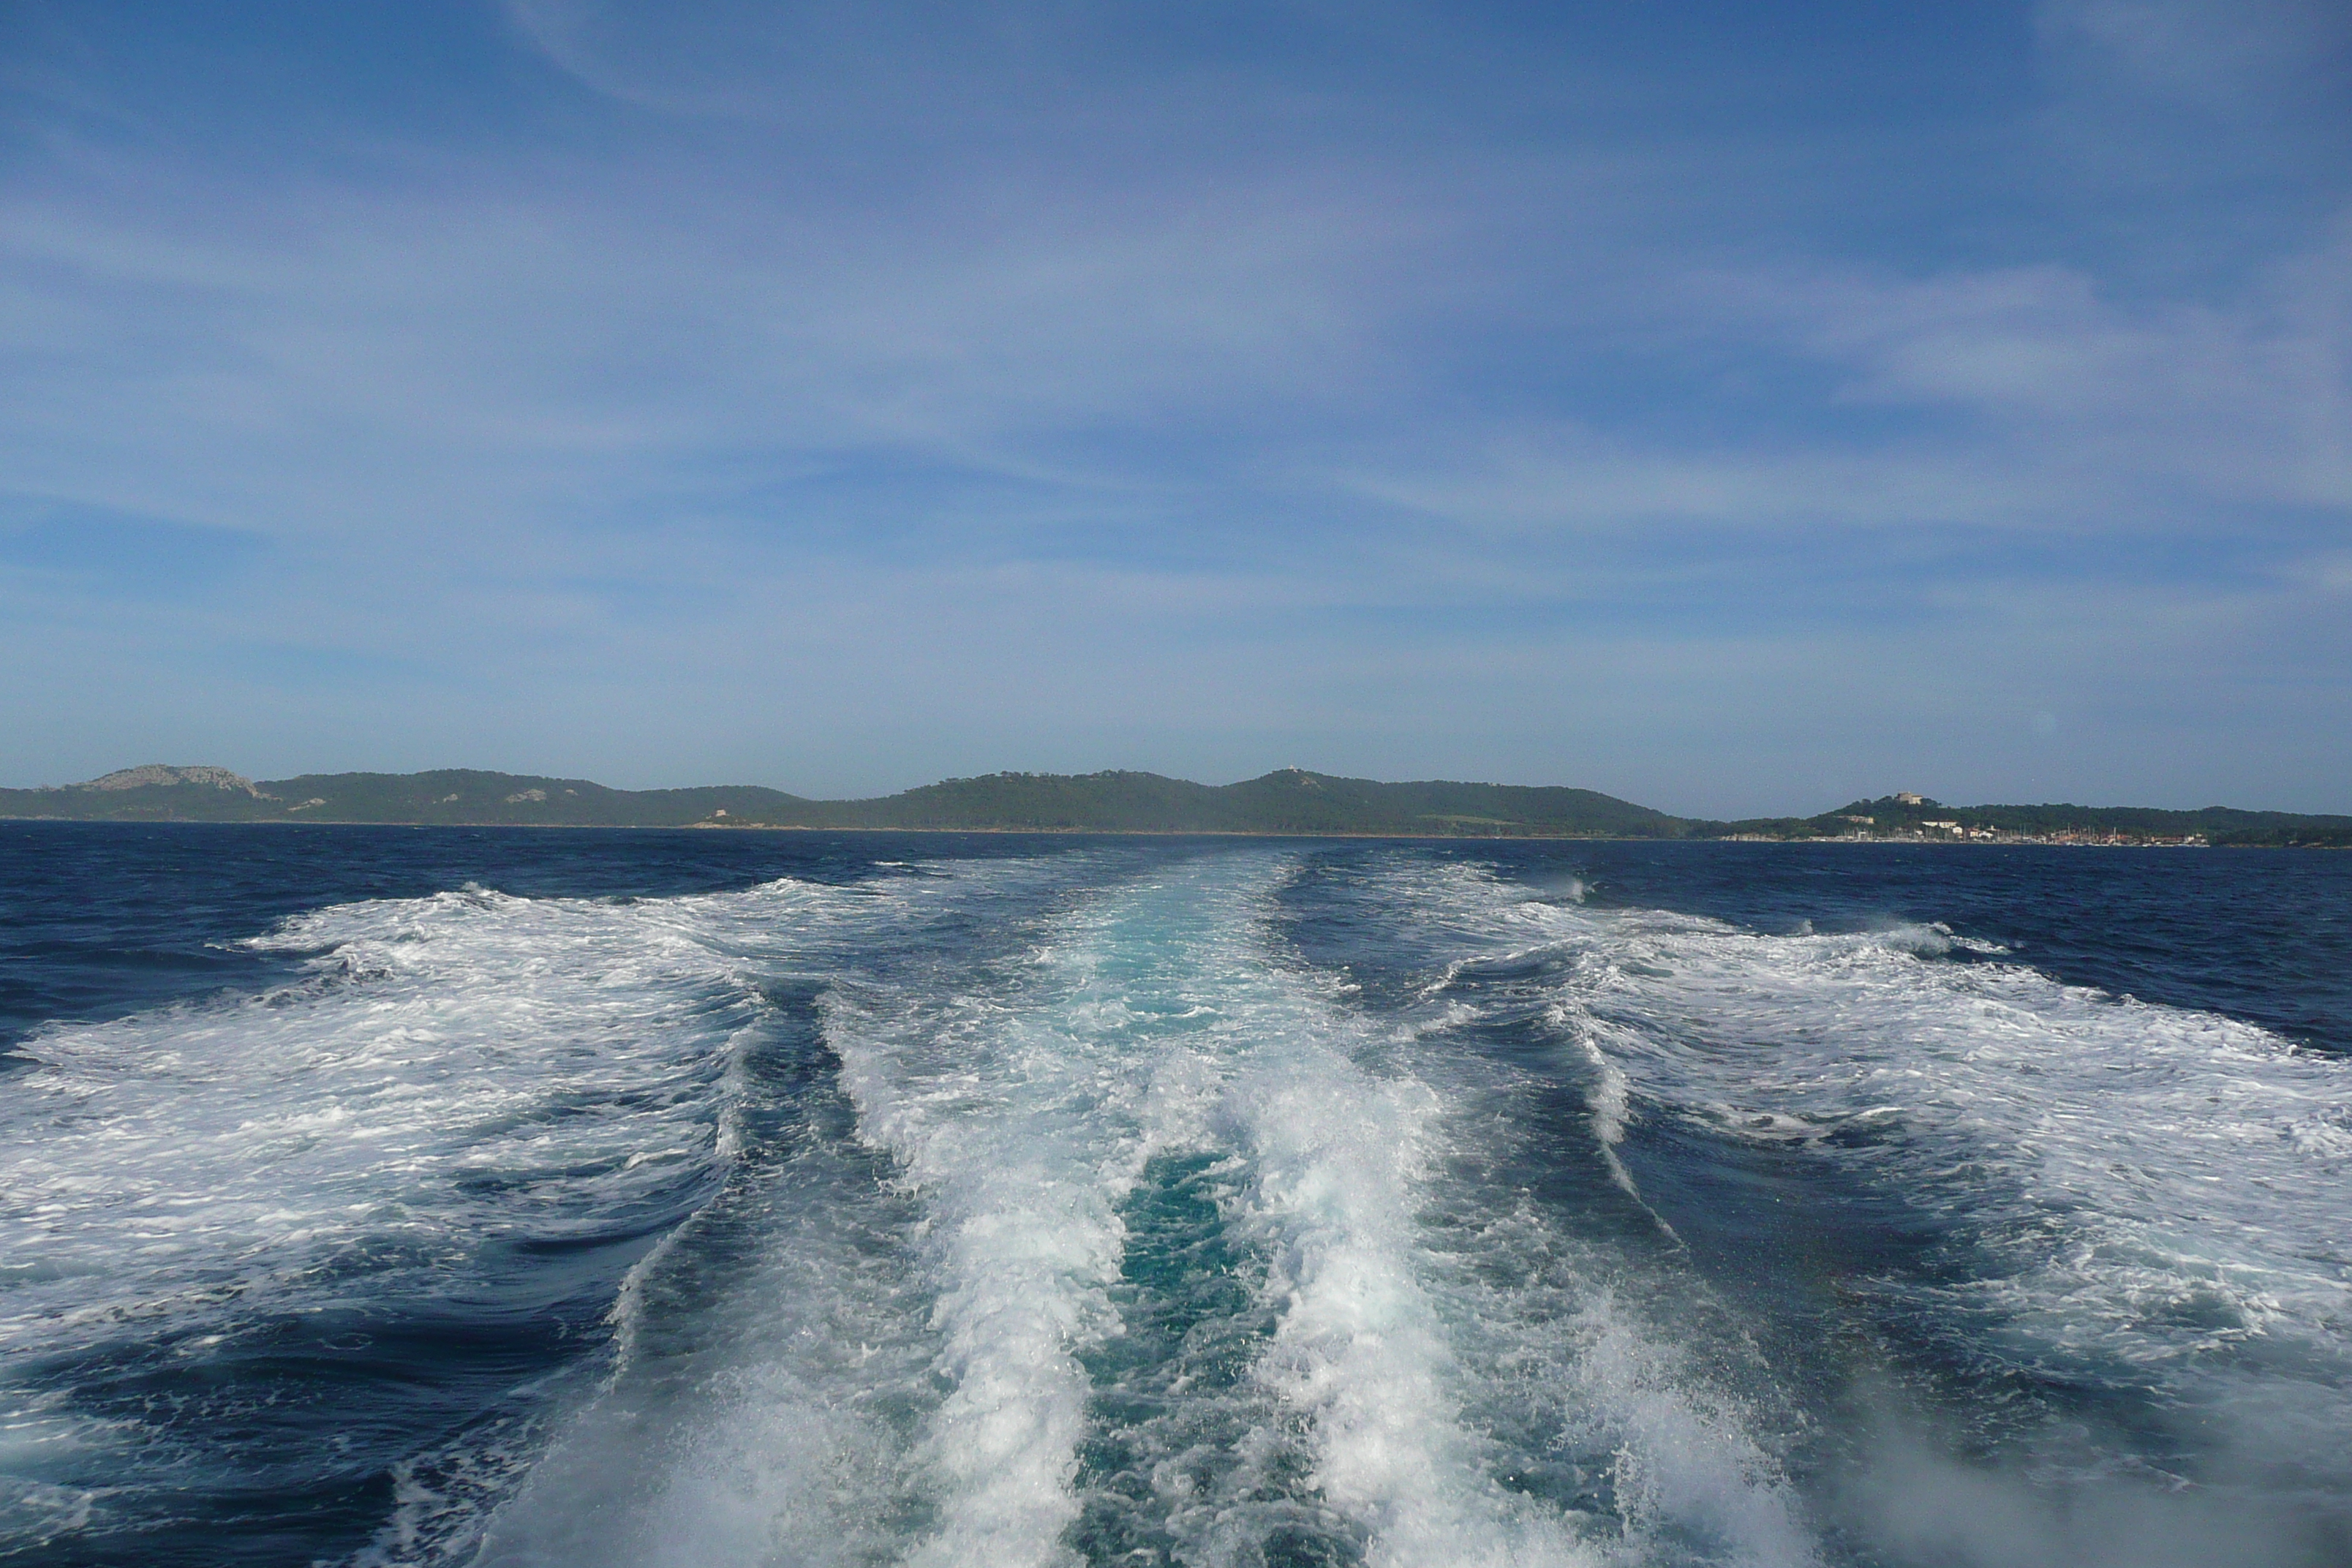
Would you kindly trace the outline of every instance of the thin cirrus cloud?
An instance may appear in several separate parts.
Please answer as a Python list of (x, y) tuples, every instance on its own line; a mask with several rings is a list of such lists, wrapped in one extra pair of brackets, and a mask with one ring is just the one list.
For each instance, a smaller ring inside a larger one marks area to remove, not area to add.
[[(873, 790), (996, 766), (1135, 766), (1227, 777), (1274, 765), (1584, 783), (1689, 811), (1798, 810), (1905, 783), (1952, 798), (2048, 795), (2341, 807), (2347, 703), (2345, 533), (2352, 510), (2352, 185), (2326, 158), (2346, 104), (2308, 62), (2343, 33), (2320, 8), (2088, 0), (1896, 23), (1867, 8), (1796, 6), (1768, 30), (1743, 12), (1276, 7), (1108, 16), (1094, 7), (649, 6), (523, 0), (254, 18), (221, 33), (53, 5), (11, 43), (10, 160), (0, 174), (0, 313), (13, 385), (0, 421), (0, 643), (22, 669), (0, 768), (37, 783), (173, 752), (259, 771), (474, 763), (658, 784), (736, 776), (814, 792)], [(147, 582), (83, 568), (127, 533), (160, 530)]]
[[(1958, 525), (2139, 536), (2152, 530), (2211, 530), (2221, 508), (2231, 532), (2249, 542), (2269, 528), (2290, 539), (2352, 508), (2352, 403), (2343, 372), (2352, 352), (2352, 230), (2312, 253), (2289, 259), (2229, 305), (2170, 301), (2133, 309), (2105, 299), (2082, 272), (2048, 266), (1912, 279), (1850, 274), (1760, 274), (1693, 280), (1690, 316), (1713, 316), (1752, 342), (1772, 342), (1824, 372), (1829, 428), (1815, 435), (1661, 451), (1580, 428), (1506, 437), (1484, 450), (1449, 452), (1462, 468), (1354, 477), (1366, 491), (1437, 514), (1519, 526), (1628, 527), (1664, 518), (1760, 527)], [(1837, 412), (1859, 408), (1910, 416), (1901, 431), (1862, 443), (1834, 426)]]

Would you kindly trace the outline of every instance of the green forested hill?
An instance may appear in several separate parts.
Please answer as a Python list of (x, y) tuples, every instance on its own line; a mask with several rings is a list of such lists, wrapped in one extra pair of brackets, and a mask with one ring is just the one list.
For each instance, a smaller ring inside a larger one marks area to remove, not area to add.
[(724, 786), (635, 792), (612, 789), (589, 781), (464, 770), (440, 770), (411, 774), (368, 773), (308, 774), (283, 780), (249, 781), (219, 769), (151, 767), (126, 771), (89, 784), (49, 790), (0, 790), (0, 816), (121, 820), (320, 821), (394, 824), (635, 826), (681, 826), (742, 816), (782, 821), (810, 802), (757, 786)]
[(1735, 832), (1790, 838), (1905, 837), (1937, 820), (2014, 834), (2117, 833), (2148, 836), (2204, 835), (2216, 844), (2352, 844), (2352, 818), (2210, 807), (2193, 812), (2056, 805), (1948, 807), (1935, 801), (1864, 800), (1813, 817), (1725, 823), (1681, 818), (1589, 790), (1434, 781), (1390, 784), (1286, 769), (1222, 787), (1131, 771), (1074, 775), (1005, 773), (945, 781), (878, 799), (819, 802), (754, 785), (625, 792), (583, 780), (457, 769), (405, 774), (355, 773), (254, 781), (218, 768), (146, 766), (52, 790), (0, 790), (0, 816), (89, 820), (327, 822), (426, 825), (711, 826), (1486, 837), (1717, 837)]
[(1433, 836), (1549, 834), (1675, 837), (1685, 830), (1679, 818), (1586, 790), (1445, 783), (1388, 784), (1336, 777), (1290, 769), (1230, 785), (1210, 786), (1144, 773), (1113, 772), (1082, 775), (1006, 773), (949, 781), (874, 801), (820, 804), (828, 826)]
[(1393, 784), (1288, 770), (1218, 787), (1130, 771), (1070, 775), (1006, 773), (949, 781), (869, 801), (814, 801), (752, 785), (622, 792), (584, 780), (457, 770), (405, 774), (347, 773), (251, 781), (220, 769), (158, 766), (53, 790), (0, 790), (0, 816), (81, 819), (580, 826), (763, 826), (803, 827), (1421, 835), (1433, 836), (1562, 835), (1677, 837), (1689, 829), (1681, 819), (1590, 791), (1437, 782)]

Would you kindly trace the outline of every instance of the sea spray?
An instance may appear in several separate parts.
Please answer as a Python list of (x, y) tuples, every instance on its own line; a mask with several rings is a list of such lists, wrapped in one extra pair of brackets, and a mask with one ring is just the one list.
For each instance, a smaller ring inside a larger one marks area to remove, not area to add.
[[(0, 1278), (9, 1415), (0, 1451), (0, 1544), (37, 1561), (500, 1565), (1043, 1563), (1562, 1563), (1658, 1568), (2326, 1563), (2344, 1560), (2347, 1389), (2332, 1194), (2352, 1144), (2339, 1059), (2230, 1016), (2228, 974), (2284, 977), (2290, 1023), (2336, 994), (2291, 985), (2334, 950), (2302, 861), (2136, 858), (1756, 847), (891, 840), (751, 836), (436, 838), (321, 831), (274, 837), (257, 873), (445, 893), (277, 900), (234, 952), (267, 994), (205, 998), (37, 1033), (0, 1105), (0, 1145), (30, 1194)], [(158, 862), (145, 920), (213, 871)], [(2254, 895), (2283, 911), (2253, 948), (2239, 932)], [(2235, 891), (2227, 919), (2177, 893), (2182, 881)]]
[[(2352, 1365), (2339, 1328), (2352, 1304), (2352, 1268), (2330, 1197), (2349, 1152), (2336, 1139), (2352, 1090), (2341, 1063), (2228, 1018), (2064, 984), (2009, 960), (2005, 945), (1929, 922), (1879, 922), (1860, 931), (1774, 934), (1657, 910), (1576, 908), (1459, 865), (1400, 868), (1387, 897), (1433, 910), (1416, 924), (1496, 955), (1454, 953), (1427, 1000), (1473, 1004), (1484, 1028), (1555, 1043), (1556, 1072), (1584, 1083), (1597, 1120), (1618, 1125), (1624, 1102), (1653, 1130), (1626, 1163), (1669, 1174), (1753, 1156), (1790, 1194), (1819, 1194), (1822, 1227), (1882, 1215), (1900, 1223), (1900, 1246), (1818, 1229), (1806, 1250), (1880, 1258), (1839, 1288), (1849, 1350), (1895, 1359), (1937, 1411), (1846, 1405), (1833, 1384), (1812, 1394), (1852, 1436), (1832, 1445), (1858, 1473), (1838, 1503), (1903, 1555), (1895, 1489), (1869, 1478), (1887, 1454), (1913, 1453), (1912, 1474), (1950, 1473), (1954, 1496), (2011, 1486), (2016, 1530), (1985, 1535), (2028, 1555), (2065, 1561), (2067, 1508), (2113, 1513), (2115, 1539), (2201, 1538), (2253, 1531), (2296, 1562), (2347, 1509), (2347, 1478), (2330, 1459), (2352, 1441)], [(2008, 1454), (2000, 1474), (1925, 1458), (1937, 1446)], [(2163, 1497), (2191, 1485), (2201, 1500), (2191, 1515)], [(2263, 1523), (2257, 1496), (2287, 1511)]]

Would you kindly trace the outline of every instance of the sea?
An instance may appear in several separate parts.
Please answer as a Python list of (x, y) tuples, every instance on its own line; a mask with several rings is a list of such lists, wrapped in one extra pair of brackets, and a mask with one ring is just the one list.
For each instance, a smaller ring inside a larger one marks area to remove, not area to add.
[(2002, 1568), (2352, 1564), (2352, 853), (1984, 846), (1360, 840), (0, 823), (0, 1563), (117, 1565), (1495, 1565)]

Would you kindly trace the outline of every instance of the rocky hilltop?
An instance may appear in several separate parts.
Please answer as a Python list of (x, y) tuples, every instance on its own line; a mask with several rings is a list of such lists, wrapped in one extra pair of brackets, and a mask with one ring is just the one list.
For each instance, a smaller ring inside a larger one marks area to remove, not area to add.
[(226, 769), (209, 766), (181, 766), (148, 764), (117, 771), (81, 784), (63, 786), (50, 786), (51, 790), (116, 791), (183, 786), (209, 787), (226, 791), (240, 791), (257, 799), (272, 798), (257, 788), (253, 781)]

